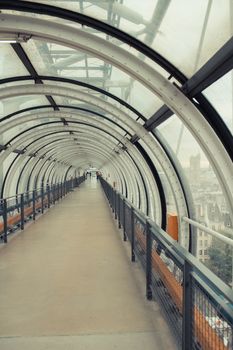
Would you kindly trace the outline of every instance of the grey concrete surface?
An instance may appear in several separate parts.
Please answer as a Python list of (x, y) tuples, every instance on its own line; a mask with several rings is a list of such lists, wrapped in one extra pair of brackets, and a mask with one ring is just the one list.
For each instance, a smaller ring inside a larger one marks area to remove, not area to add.
[(173, 339), (156, 303), (145, 301), (144, 278), (140, 266), (130, 262), (128, 249), (122, 240), (104, 195), (95, 178), (82, 185), (45, 214), (36, 222), (19, 234), (0, 250), (0, 350), (55, 349), (111, 349), (146, 349), (176, 349)]

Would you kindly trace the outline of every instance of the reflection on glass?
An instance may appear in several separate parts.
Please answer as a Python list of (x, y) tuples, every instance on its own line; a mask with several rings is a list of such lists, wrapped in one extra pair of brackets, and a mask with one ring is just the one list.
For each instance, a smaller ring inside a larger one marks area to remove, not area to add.
[(177, 117), (174, 115), (168, 120), (157, 128), (166, 141), (176, 154), (190, 185), (196, 208), (196, 213), (197, 219), (202, 221), (207, 224), (210, 219), (210, 213), (216, 206), (222, 214), (227, 212), (227, 209), (225, 201), (220, 185), (216, 176), (204, 153), (199, 145), (188, 130)]
[[(106, 62), (83, 52), (71, 49), (68, 47), (52, 43), (46, 43), (42, 41), (32, 39), (23, 46), (25, 51), (36, 70), (39, 75), (52, 76), (67, 78), (89, 84), (102, 89), (113, 94), (124, 101), (126, 101), (142, 114), (145, 118), (149, 118), (162, 104), (161, 100), (154, 95), (151, 91), (146, 88), (140, 83), (131, 78), (128, 74)], [(104, 95), (89, 88), (88, 92), (96, 96), (106, 99)], [(75, 85), (60, 83), (63, 85), (75, 89), (88, 89)], [(59, 82), (47, 81), (46, 83), (55, 85)], [(109, 98), (110, 103), (119, 104), (114, 100)], [(135, 117), (135, 113), (130, 112)], [(125, 108), (127, 113), (130, 111)]]
[[(147, 0), (145, 5), (144, 1), (134, 0), (124, 0), (122, 3), (114, 1), (98, 1), (94, 0), (82, 1), (78, 1), (68, 0), (55, 3), (48, 0), (35, 1), (65, 8), (72, 11), (81, 13), (105, 22), (126, 32), (151, 47), (173, 64), (189, 77), (196, 71), (215, 53), (220, 49), (225, 42), (231, 38), (231, 9), (230, 5), (231, 1), (187, 0), (172, 1), (168, 0)], [(89, 32), (96, 34), (96, 31), (88, 27), (83, 28)], [(112, 41), (118, 45), (122, 45), (115, 37)], [(60, 21), (55, 17), (50, 18), (51, 21)], [(139, 53), (139, 57), (144, 60), (145, 56)], [(104, 37), (108, 40), (108, 35), (104, 33)], [(69, 24), (78, 27), (79, 25)]]
[(218, 80), (204, 91), (204, 94), (209, 100), (213, 106), (217, 111), (233, 134), (233, 71), (231, 71)]
[(150, 150), (143, 140), (140, 140), (139, 142), (143, 147), (146, 151), (153, 163), (156, 169), (157, 170), (161, 181), (165, 196), (167, 209), (167, 213), (173, 213), (177, 214), (177, 209), (171, 186), (167, 177), (167, 176), (158, 161), (154, 155)]
[(0, 53), (1, 51), (0, 58), (0, 79), (17, 76), (24, 75), (29, 75), (27, 70), (14, 51), (10, 44), (0, 43)]
[[(215, 174), (204, 153), (197, 142), (186, 127), (182, 123), (174, 114), (172, 117), (158, 127), (157, 130), (161, 133), (163, 137), (176, 154), (185, 174), (190, 187), (194, 202), (196, 215), (196, 220), (203, 225), (208, 227), (222, 234), (226, 235), (233, 234), (231, 218), (221, 187)], [(197, 257), (204, 263), (210, 262), (210, 255), (208, 251), (209, 247), (213, 247), (215, 250), (216, 241), (208, 234), (197, 229), (196, 239), (197, 249)], [(221, 277), (221, 273), (219, 272), (219, 276)]]
[[(219, 277), (227, 284), (232, 287), (233, 277), (232, 271), (233, 253), (233, 248), (229, 245), (221, 241), (221, 240), (199, 230), (197, 234), (198, 234), (197, 258), (209, 268), (213, 272)], [(232, 239), (232, 235), (228, 227), (223, 228), (221, 224), (217, 223), (212, 225), (212, 229), (216, 230), (223, 235)], [(230, 222), (226, 223), (226, 225), (230, 225)]]
[(0, 118), (4, 117), (4, 116), (19, 110), (32, 107), (44, 105), (49, 105), (48, 101), (45, 96), (35, 95), (28, 95), (26, 96), (19, 96), (2, 100), (1, 102), (0, 100)]

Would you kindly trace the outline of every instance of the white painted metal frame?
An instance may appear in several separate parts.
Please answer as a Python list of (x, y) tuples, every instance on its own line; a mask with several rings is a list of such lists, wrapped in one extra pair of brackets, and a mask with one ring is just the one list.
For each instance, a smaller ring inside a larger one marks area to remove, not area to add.
[[(226, 151), (205, 119), (190, 101), (173, 85), (147, 64), (123, 49), (119, 47), (116, 48), (113, 44), (80, 29), (70, 27), (56, 23), (29, 17), (0, 14), (1, 23), (0, 32), (14, 32), (28, 33), (32, 35), (34, 39), (38, 38), (41, 40), (53, 41), (73, 48), (80, 49), (95, 55), (100, 58), (107, 61), (121, 69), (148, 88), (163, 100), (182, 120), (187, 126), (203, 149), (214, 168), (225, 193), (232, 214), (233, 212), (233, 206), (232, 202), (233, 195), (232, 164)], [(140, 137), (144, 136), (137, 133)]]
[[(202, 148), (213, 167), (221, 185), (231, 213), (233, 213), (233, 190), (232, 163), (228, 155), (220, 141), (205, 119), (190, 101), (174, 86), (151, 67), (134, 56), (130, 54), (121, 48), (117, 48), (112, 44), (98, 37), (94, 36), (79, 29), (74, 29), (70, 27), (33, 18), (0, 14), (1, 21), (0, 32), (20, 32), (32, 34), (34, 39), (38, 38), (41, 40), (53, 41), (73, 48), (80, 49), (95, 55), (107, 61), (121, 69), (143, 84), (158, 96), (178, 115), (194, 136)], [(147, 143), (149, 147), (153, 150), (154, 142), (148, 138), (147, 132), (140, 126), (135, 132)], [(179, 215), (184, 216), (179, 205)], [(156, 154), (157, 158), (160, 155)]]
[[(133, 144), (128, 143), (127, 147), (133, 152), (133, 156), (137, 161), (138, 166), (142, 162), (144, 163), (141, 167), (141, 173), (144, 174), (147, 170), (147, 175), (144, 179), (147, 184), (147, 191), (154, 195), (153, 201), (150, 202), (151, 208), (150, 210), (152, 218), (156, 217), (159, 223), (159, 218), (161, 217), (160, 206), (158, 202), (159, 195), (156, 184), (149, 170), (147, 165), (141, 156), (137, 156), (138, 152), (132, 145)], [(12, 146), (10, 150), (10, 148), (5, 151), (0, 155), (0, 159), (4, 160), (11, 152), (15, 148), (19, 147), (21, 143), (25, 142), (29, 139), (33, 137), (36, 131), (31, 131), (21, 136), (23, 139), (20, 144), (18, 140)], [(119, 139), (122, 139), (122, 135), (117, 133), (115, 130), (109, 127), (103, 121), (91, 120), (91, 122), (88, 117), (88, 123), (93, 126), (98, 126), (104, 129), (109, 132), (109, 134), (113, 135)], [(42, 129), (40, 129), (41, 131), (37, 128), (37, 137), (42, 135), (49, 130), (53, 131), (57, 131), (61, 128), (68, 131), (78, 127), (76, 124), (71, 126), (49, 127)], [(87, 117), (80, 116), (76, 121), (87, 121)], [(88, 126), (80, 126), (78, 131), (85, 130)], [(20, 117), (21, 123), (25, 121), (30, 119), (22, 117)], [(95, 136), (99, 134), (97, 129), (94, 134)], [(57, 114), (55, 116), (60, 118), (62, 116)], [(101, 135), (100, 140), (103, 139), (103, 135)], [(4, 129), (7, 130), (7, 124)], [(154, 214), (155, 208), (157, 213)], [(80, 137), (79, 135), (76, 137)]]

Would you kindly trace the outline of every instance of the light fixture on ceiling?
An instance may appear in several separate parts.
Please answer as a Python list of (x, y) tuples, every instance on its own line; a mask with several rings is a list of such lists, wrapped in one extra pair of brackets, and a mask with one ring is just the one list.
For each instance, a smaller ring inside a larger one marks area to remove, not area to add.
[(0, 36), (0, 44), (7, 44), (20, 43), (24, 43), (28, 41), (32, 36), (33, 35), (22, 33), (2, 33)]

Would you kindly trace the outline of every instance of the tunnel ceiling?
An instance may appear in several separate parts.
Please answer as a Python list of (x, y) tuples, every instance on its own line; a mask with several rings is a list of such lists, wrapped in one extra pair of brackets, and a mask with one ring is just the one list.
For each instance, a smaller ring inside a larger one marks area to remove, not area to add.
[[(0, 82), (1, 162), (3, 166), (1, 177), (2, 187), (2, 196), (11, 194), (11, 181), (18, 167), (34, 172), (43, 162), (44, 171), (53, 165), (66, 173), (68, 169), (85, 169), (92, 166), (111, 174), (121, 192), (126, 191), (127, 183), (139, 207), (156, 218), (164, 228), (167, 196), (171, 193), (176, 210), (180, 216), (192, 216), (193, 190), (187, 171), (191, 158), (199, 157), (201, 165), (209, 170), (223, 197), (228, 213), (233, 214), (233, 178), (232, 174), (233, 144), (232, 138), (233, 124), (232, 118), (233, 6), (231, 1), (183, 0), (148, 0), (144, 2), (137, 0), (102, 1), (69, 0), (65, 1), (0, 1)], [(138, 187), (143, 187), (144, 199), (134, 194)], [(133, 173), (136, 180), (130, 179)]]

